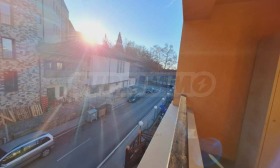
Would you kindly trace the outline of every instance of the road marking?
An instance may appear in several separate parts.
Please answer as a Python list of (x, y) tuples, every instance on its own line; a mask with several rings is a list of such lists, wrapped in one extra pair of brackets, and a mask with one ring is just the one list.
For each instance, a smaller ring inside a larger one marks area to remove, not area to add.
[(127, 134), (125, 138), (119, 143), (109, 155), (97, 166), (97, 168), (101, 168), (102, 165), (103, 167), (103, 165), (114, 153), (122, 144), (133, 132), (133, 131), (140, 126), (136, 125), (129, 133), (130, 134)]
[(86, 143), (92, 139), (90, 138), (88, 138), (88, 139), (73, 149), (58, 159), (57, 162), (58, 162), (70, 154), (75, 150)]
[(64, 135), (74, 130), (78, 127), (78, 125), (74, 127), (65, 132), (63, 132), (63, 133), (58, 135), (58, 136), (53, 137), (55, 138), (59, 138), (59, 137)]
[[(101, 163), (97, 166), (97, 168), (101, 168), (106, 162), (114, 153), (122, 144), (133, 132), (135, 129), (139, 127), (138, 123), (127, 135), (114, 149)], [(150, 112), (149, 112), (139, 121), (141, 121), (149, 115), (150, 115)], [(161, 102), (161, 98), (160, 100), (155, 104), (159, 104)]]

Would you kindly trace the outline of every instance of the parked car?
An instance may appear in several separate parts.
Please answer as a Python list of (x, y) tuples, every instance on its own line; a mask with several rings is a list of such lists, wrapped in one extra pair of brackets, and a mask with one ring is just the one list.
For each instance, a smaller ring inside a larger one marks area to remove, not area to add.
[(34, 160), (39, 157), (45, 157), (49, 155), (51, 151), (51, 150), (54, 146), (54, 140), (52, 135), (51, 134), (40, 131), (22, 137), (20, 138), (3, 145), (0, 148), (0, 167), (3, 168), (8, 168), (21, 167)]
[(133, 103), (137, 101), (137, 100), (141, 98), (141, 94), (137, 93), (139, 94), (133, 94), (133, 95), (129, 97), (127, 101), (130, 103)]
[(146, 94), (147, 93), (149, 94), (154, 93), (152, 88), (147, 88), (146, 90)]
[(147, 88), (146, 91), (146, 93), (151, 94), (152, 93), (156, 93), (158, 91), (154, 88)]

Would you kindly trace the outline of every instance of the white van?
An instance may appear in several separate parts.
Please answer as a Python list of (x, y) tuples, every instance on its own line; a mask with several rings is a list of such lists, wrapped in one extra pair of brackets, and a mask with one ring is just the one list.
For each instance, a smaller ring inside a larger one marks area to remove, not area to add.
[(54, 143), (53, 137), (51, 134), (43, 132), (39, 131), (41, 132), (37, 132), (27, 135), (15, 140), (1, 146), (0, 149), (0, 168), (8, 168), (21, 167), (35, 159), (39, 157), (45, 157), (50, 154), (52, 147), (53, 149)]

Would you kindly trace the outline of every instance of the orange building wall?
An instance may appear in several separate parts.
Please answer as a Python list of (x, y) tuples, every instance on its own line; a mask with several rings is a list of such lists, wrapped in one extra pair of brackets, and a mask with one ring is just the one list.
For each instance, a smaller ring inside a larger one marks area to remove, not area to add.
[[(178, 105), (178, 100), (177, 96), (181, 93), (189, 95), (188, 102), (195, 114), (197, 123), (198, 133), (201, 139), (212, 137), (218, 139), (223, 144), (223, 157), (233, 160), (236, 158), (237, 151), (247, 99), (254, 63), (256, 51), (261, 38), (275, 33), (280, 31), (280, 14), (279, 5), (271, 4), (266, 1), (251, 1), (247, 2), (231, 3), (215, 5), (209, 19), (188, 21), (184, 22), (177, 75), (174, 105)], [(211, 82), (205, 80), (207, 85), (199, 91), (199, 80), (191, 81), (193, 73), (206, 72), (213, 74), (216, 83), (213, 92), (209, 95), (201, 97), (196, 97), (196, 94), (190, 94), (193, 89), (198, 93), (209, 89)]]

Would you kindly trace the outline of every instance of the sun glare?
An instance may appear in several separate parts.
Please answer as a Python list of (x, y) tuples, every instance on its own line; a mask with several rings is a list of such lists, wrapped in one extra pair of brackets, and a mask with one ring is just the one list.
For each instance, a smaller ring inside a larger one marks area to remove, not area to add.
[(79, 27), (78, 32), (79, 30), (82, 34), (85, 41), (93, 45), (96, 44), (101, 44), (106, 33), (106, 31), (102, 25), (100, 23), (96, 22), (92, 22), (88, 21), (89, 22), (84, 22), (80, 24), (79, 23)]

